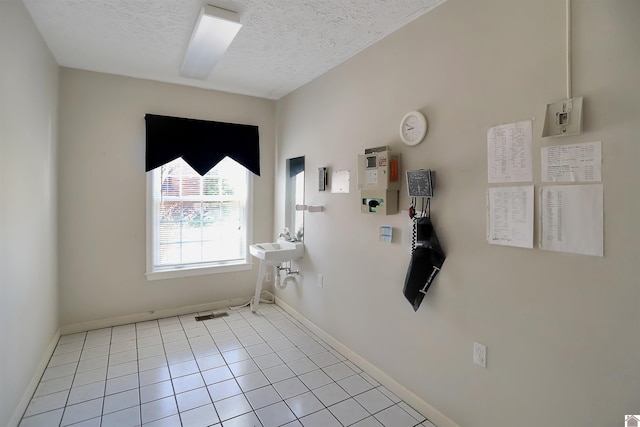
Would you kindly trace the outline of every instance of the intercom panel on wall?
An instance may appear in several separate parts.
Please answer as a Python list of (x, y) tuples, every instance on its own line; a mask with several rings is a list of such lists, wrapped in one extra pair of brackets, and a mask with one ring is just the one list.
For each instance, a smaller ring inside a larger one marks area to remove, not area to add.
[(399, 169), (400, 157), (400, 153), (394, 153), (388, 150), (367, 152), (375, 149), (365, 150), (365, 155), (358, 155), (358, 189), (399, 190), (400, 186)]

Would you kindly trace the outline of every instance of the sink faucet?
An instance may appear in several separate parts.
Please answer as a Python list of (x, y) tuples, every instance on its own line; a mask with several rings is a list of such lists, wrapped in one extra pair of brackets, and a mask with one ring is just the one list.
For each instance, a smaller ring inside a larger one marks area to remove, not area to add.
[(290, 242), (294, 242), (301, 241), (300, 236), (292, 236), (288, 228), (286, 226), (281, 233), (280, 232), (279, 237), (284, 239)]

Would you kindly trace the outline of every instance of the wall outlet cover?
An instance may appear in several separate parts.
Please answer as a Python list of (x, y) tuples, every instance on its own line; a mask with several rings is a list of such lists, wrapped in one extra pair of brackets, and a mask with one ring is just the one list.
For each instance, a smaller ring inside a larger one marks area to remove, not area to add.
[(486, 368), (487, 358), (487, 350), (485, 345), (475, 342), (474, 343), (473, 362), (481, 367)]

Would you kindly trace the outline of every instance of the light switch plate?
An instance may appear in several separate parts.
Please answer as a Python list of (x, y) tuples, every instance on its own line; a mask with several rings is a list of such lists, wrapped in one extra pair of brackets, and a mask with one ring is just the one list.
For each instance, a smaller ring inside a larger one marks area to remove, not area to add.
[(582, 130), (582, 111), (583, 97), (576, 97), (559, 101), (547, 105), (544, 125), (542, 137), (553, 137), (575, 135), (580, 134)]

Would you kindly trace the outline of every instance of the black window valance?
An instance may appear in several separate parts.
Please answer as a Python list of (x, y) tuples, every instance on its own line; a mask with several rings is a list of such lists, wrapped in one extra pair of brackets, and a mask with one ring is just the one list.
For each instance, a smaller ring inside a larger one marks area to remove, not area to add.
[(145, 170), (149, 171), (181, 157), (202, 176), (219, 162), (227, 156), (233, 159), (255, 174), (260, 175), (259, 137), (258, 126), (191, 119), (150, 114), (146, 114), (146, 161)]

